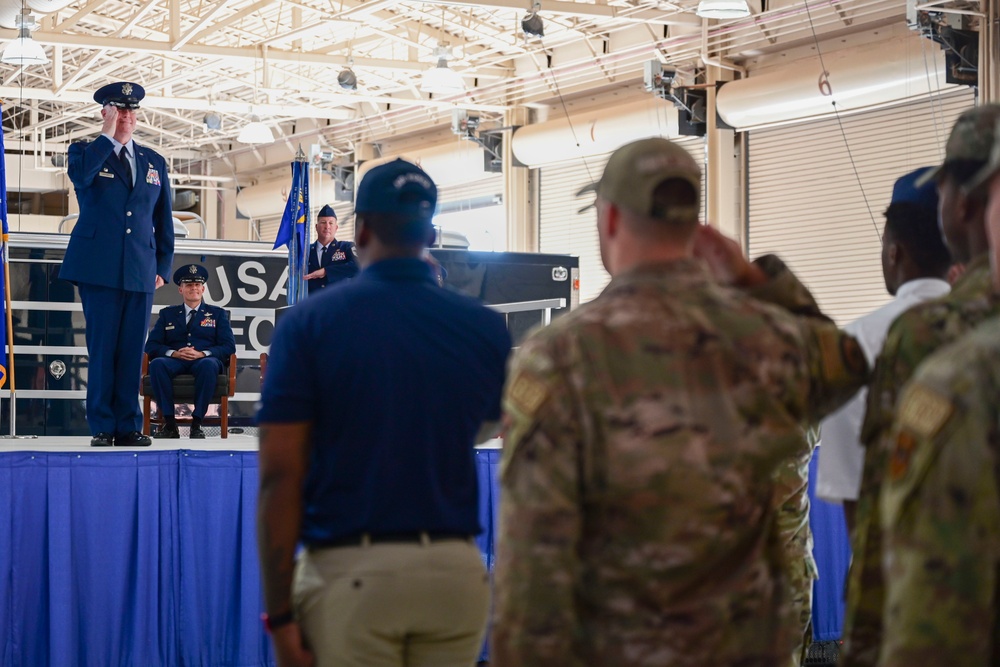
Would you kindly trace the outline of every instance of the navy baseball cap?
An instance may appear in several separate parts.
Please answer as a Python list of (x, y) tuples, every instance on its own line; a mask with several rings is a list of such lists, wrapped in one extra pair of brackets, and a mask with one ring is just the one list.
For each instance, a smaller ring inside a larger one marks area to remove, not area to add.
[(173, 281), (180, 286), (183, 283), (192, 283), (190, 282), (205, 284), (208, 279), (208, 272), (203, 266), (196, 264), (191, 264), (182, 266), (176, 270), (173, 277)]
[(94, 94), (94, 100), (102, 106), (109, 105), (124, 109), (139, 109), (139, 102), (144, 98), (145, 92), (141, 85), (129, 82), (117, 82), (100, 87)]
[(937, 185), (933, 179), (926, 177), (928, 173), (933, 171), (935, 167), (923, 167), (898, 178), (893, 187), (892, 196), (890, 204), (905, 203), (937, 211), (938, 206)]
[(397, 159), (375, 167), (366, 173), (358, 187), (355, 208), (355, 213), (384, 213), (397, 214), (428, 221), (433, 217), (437, 202), (437, 189), (431, 178), (418, 166), (402, 159)]

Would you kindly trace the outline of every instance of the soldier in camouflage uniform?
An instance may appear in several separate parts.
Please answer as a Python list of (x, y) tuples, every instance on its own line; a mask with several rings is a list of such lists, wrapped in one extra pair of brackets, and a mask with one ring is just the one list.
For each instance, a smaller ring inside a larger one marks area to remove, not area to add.
[[(978, 667), (996, 664), (1000, 649), (1000, 403), (1000, 318), (993, 318), (927, 359), (902, 394), (893, 433), (895, 443), (880, 501), (885, 559), (886, 598), (880, 664), (891, 667), (925, 664)], [(990, 164), (972, 182), (970, 189), (990, 189), (986, 216), (993, 262), (993, 291), (1000, 291), (1000, 144), (995, 136)]]
[(939, 193), (942, 231), (953, 260), (967, 265), (965, 273), (954, 285), (949, 295), (918, 305), (901, 315), (892, 325), (874, 372), (868, 395), (862, 440), (866, 447), (864, 468), (857, 510), (856, 527), (852, 537), (853, 556), (848, 582), (844, 643), (840, 664), (850, 666), (872, 666), (877, 665), (885, 600), (885, 582), (882, 571), (881, 521), (878, 499), (889, 458), (895, 443), (892, 432), (897, 400), (903, 386), (913, 375), (918, 365), (938, 349), (955, 340), (992, 316), (1000, 314), (1000, 298), (991, 290), (986, 229), (984, 224), (985, 194), (963, 190), (986, 163), (993, 140), (995, 124), (1000, 117), (1000, 105), (987, 105), (964, 112), (956, 122), (946, 145), (945, 161), (936, 172)]
[(790, 595), (789, 605), (790, 627), (793, 634), (793, 643), (790, 658), (783, 663), (788, 667), (800, 667), (812, 637), (812, 605), (814, 581), (820, 576), (813, 554), (813, 537), (809, 523), (809, 502), (808, 489), (809, 465), (815, 446), (814, 441), (808, 442), (800, 453), (782, 462), (775, 476), (775, 497), (777, 508), (776, 525), (778, 538), (785, 555), (785, 572)]
[(881, 498), (881, 506), (887, 583), (883, 635), (879, 664), (886, 667), (910, 667), (914, 665), (940, 665), (950, 667), (997, 665), (996, 657), (1000, 652), (1000, 604), (997, 600), (1000, 568), (1000, 426), (997, 415), (1000, 404), (1000, 319), (992, 319), (955, 343), (940, 350), (923, 364), (901, 397), (894, 446)]
[[(793, 642), (783, 550), (776, 540), (775, 474), (780, 464), (804, 450), (802, 424), (823, 415), (851, 396), (864, 381), (868, 368), (857, 343), (819, 315), (814, 300), (774, 256), (749, 265), (736, 245), (698, 223), (699, 169), (684, 149), (664, 139), (646, 139), (616, 150), (596, 187), (601, 256), (614, 279), (597, 299), (534, 334), (516, 354), (504, 400), (508, 422), (501, 475), (502, 498), (491, 665), (502, 667), (642, 667), (728, 665), (772, 667), (787, 662)], [(691, 254), (694, 242), (716, 277)]]

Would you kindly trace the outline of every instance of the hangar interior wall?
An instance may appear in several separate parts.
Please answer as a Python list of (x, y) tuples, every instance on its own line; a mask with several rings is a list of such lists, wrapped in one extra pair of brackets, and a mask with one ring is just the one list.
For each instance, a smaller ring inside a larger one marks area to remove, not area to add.
[(888, 302), (881, 270), (881, 235), (894, 181), (909, 171), (941, 162), (948, 133), (958, 114), (976, 103), (972, 88), (920, 97), (887, 108), (790, 126), (748, 131), (748, 244), (750, 257), (777, 252), (812, 290), (824, 311), (842, 326)]

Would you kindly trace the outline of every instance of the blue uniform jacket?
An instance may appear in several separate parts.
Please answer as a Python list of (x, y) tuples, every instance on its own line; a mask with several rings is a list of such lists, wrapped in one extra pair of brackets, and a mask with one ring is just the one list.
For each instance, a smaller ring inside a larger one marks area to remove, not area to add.
[(326, 268), (326, 277), (307, 281), (310, 293), (345, 279), (355, 276), (359, 270), (355, 248), (353, 242), (333, 240), (330, 244), (324, 257), (322, 267), (317, 264), (317, 252), (318, 242), (313, 242), (309, 248), (307, 274), (322, 268)]
[(103, 135), (92, 142), (73, 143), (68, 150), (68, 174), (74, 186), (80, 209), (80, 216), (73, 230), (60, 272), (60, 278), (76, 283), (90, 284), (136, 292), (153, 293), (157, 274), (168, 281), (173, 260), (174, 242), (170, 189), (165, 160), (154, 151), (135, 143), (136, 183), (131, 190), (126, 182), (123, 167), (115, 155), (113, 143)]
[(193, 318), (190, 333), (187, 329), (184, 305), (167, 306), (161, 309), (157, 321), (149, 335), (144, 350), (152, 358), (165, 356), (167, 351), (180, 349), (191, 344), (197, 351), (208, 351), (212, 356), (220, 359), (223, 363), (227, 363), (230, 355), (235, 352), (235, 341), (228, 314), (225, 309), (202, 303)]

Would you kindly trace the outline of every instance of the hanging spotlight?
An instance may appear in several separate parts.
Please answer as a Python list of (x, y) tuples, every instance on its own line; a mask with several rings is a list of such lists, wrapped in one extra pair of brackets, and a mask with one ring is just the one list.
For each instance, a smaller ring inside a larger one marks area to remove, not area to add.
[(252, 144), (259, 144), (272, 143), (274, 139), (273, 133), (269, 127), (261, 121), (257, 115), (251, 115), (251, 122), (244, 126), (238, 136), (237, 141), (241, 143)]
[(18, 37), (8, 43), (0, 56), (0, 62), (13, 65), (24, 66), (47, 64), (49, 60), (42, 46), (31, 37), (31, 30), (39, 27), (28, 8), (22, 8), (21, 13), (15, 17), (15, 25), (18, 30)]
[(540, 3), (535, 3), (525, 16), (521, 21), (522, 30), (526, 36), (535, 36), (540, 38), (544, 36), (543, 22), (541, 18), (537, 13), (541, 7)]
[(434, 49), (434, 56), (437, 60), (437, 65), (422, 73), (420, 89), (423, 92), (437, 94), (451, 94), (463, 92), (465, 88), (465, 83), (461, 75), (449, 67), (447, 61), (452, 56), (447, 43), (443, 43)]
[(222, 125), (222, 120), (220, 115), (214, 112), (210, 112), (203, 117), (203, 122), (207, 130), (220, 130)]
[(348, 67), (340, 72), (337, 77), (338, 84), (345, 90), (353, 91), (357, 89), (357, 85), (358, 83), (356, 74)]
[(746, 0), (700, 0), (696, 13), (699, 17), (717, 19), (735, 19), (748, 17), (751, 13)]

